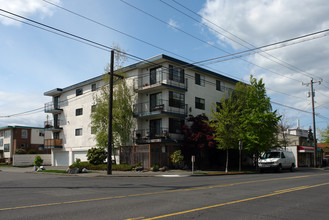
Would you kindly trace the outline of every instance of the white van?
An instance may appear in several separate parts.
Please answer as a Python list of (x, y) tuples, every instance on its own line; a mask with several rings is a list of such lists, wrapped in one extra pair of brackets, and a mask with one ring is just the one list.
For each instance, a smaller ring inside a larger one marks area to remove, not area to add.
[(283, 168), (284, 169), (290, 169), (291, 172), (294, 171), (295, 165), (295, 158), (293, 153), (288, 151), (274, 150), (266, 152), (265, 152), (261, 157), (258, 162), (258, 165), (261, 173), (263, 171), (266, 169), (276, 170), (277, 172), (281, 172)]

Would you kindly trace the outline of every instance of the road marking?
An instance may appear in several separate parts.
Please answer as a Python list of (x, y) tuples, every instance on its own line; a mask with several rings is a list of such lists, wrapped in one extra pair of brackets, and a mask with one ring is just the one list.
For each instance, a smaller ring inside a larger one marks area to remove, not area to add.
[(154, 195), (171, 193), (178, 192), (186, 192), (190, 191), (203, 190), (217, 188), (221, 188), (246, 184), (264, 182), (281, 180), (290, 179), (294, 179), (311, 177), (316, 176), (329, 175), (329, 174), (325, 173), (327, 174), (306, 175), (302, 176), (288, 177), (274, 178), (270, 179), (256, 180), (242, 182), (227, 184), (209, 186), (201, 187), (197, 187), (181, 189), (154, 192), (135, 194), (120, 196), (115, 196), (100, 198), (89, 199), (70, 201), (58, 202), (52, 203), (38, 204), (21, 206), (4, 208), (0, 208), (0, 211), (4, 211), (22, 209), (31, 208), (42, 207), (59, 205), (68, 204), (73, 204), (77, 203), (90, 202), (106, 200), (118, 199), (125, 198), (143, 196)]
[(310, 186), (303, 186), (292, 188), (276, 191), (272, 193), (254, 197), (228, 202), (214, 205), (202, 207), (194, 209), (184, 211), (173, 213), (167, 214), (165, 215), (148, 218), (142, 219), (145, 220), (151, 220), (164, 218), (174, 216), (190, 213), (218, 207), (234, 204), (240, 203), (253, 200), (269, 197), (277, 195), (291, 192), (295, 191), (308, 189), (322, 186), (327, 185), (329, 185), (329, 182), (324, 183)]

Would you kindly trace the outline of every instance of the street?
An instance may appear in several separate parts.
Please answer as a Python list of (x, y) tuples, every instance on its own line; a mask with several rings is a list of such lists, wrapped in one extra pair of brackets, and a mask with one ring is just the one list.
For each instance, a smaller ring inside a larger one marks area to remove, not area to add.
[(0, 172), (0, 191), (1, 195), (0, 208), (0, 219), (324, 219), (328, 217), (329, 189), (329, 171), (318, 169), (300, 169), (295, 172), (253, 174), (208, 176), (166, 177), (88, 177), (27, 173)]

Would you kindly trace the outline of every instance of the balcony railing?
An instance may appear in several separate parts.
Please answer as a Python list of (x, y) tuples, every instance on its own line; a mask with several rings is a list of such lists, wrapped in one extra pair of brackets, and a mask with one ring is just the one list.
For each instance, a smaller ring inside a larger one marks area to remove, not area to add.
[(50, 148), (61, 148), (63, 147), (62, 143), (62, 139), (45, 139), (44, 142), (44, 147), (49, 149)]
[(45, 113), (58, 113), (64, 111), (60, 108), (59, 104), (55, 104), (52, 102), (47, 102), (49, 103), (45, 103), (44, 108)]
[(134, 80), (134, 90), (138, 92), (139, 91), (143, 91), (155, 88), (155, 87), (164, 86), (168, 86), (182, 90), (187, 90), (187, 78), (180, 78), (173, 76), (171, 76), (163, 71), (161, 71), (157, 73), (155, 77), (151, 77), (150, 74), (144, 75), (146, 76), (141, 76), (135, 79)]
[(160, 114), (173, 114), (180, 115), (184, 118), (187, 114), (187, 104), (180, 104), (174, 103), (174, 101), (165, 100), (159, 99), (156, 103), (152, 103), (148, 102), (135, 104), (133, 110), (134, 116), (137, 117), (147, 116), (151, 115)]
[(56, 121), (50, 120), (48, 120), (44, 122), (44, 128), (47, 130), (49, 130), (58, 131), (63, 129), (60, 127), (60, 120), (54, 120)]

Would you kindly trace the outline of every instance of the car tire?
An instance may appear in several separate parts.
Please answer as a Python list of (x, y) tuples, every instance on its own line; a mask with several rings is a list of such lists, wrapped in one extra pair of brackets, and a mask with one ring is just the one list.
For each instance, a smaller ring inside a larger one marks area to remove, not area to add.
[(293, 172), (294, 172), (295, 168), (294, 169), (295, 165), (293, 163), (290, 168), (290, 171)]
[(281, 173), (282, 171), (282, 165), (280, 165), (282, 164), (278, 165), (277, 170), (278, 173)]

